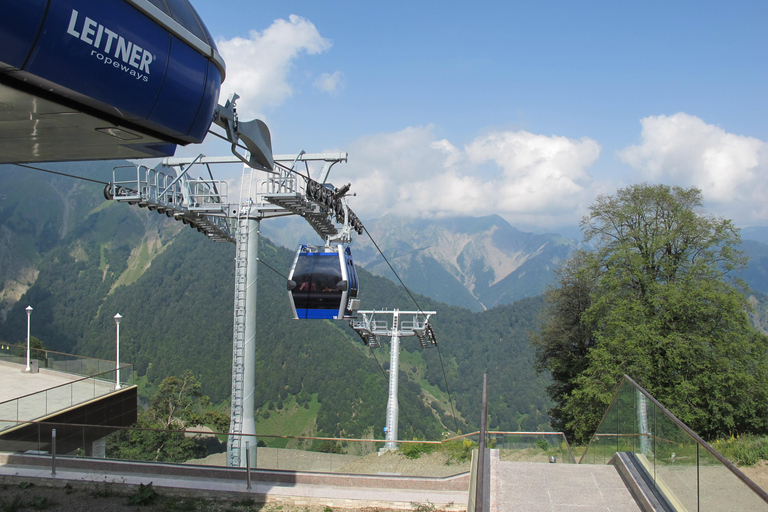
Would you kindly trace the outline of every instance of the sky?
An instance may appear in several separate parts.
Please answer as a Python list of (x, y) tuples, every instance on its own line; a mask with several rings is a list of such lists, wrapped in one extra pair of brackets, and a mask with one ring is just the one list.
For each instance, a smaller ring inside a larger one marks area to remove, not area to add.
[[(349, 162), (335, 166), (330, 178), (335, 184), (352, 183), (350, 206), (364, 221), (392, 213), (420, 218), (499, 214), (520, 230), (561, 232), (576, 226), (598, 195), (614, 193), (618, 188), (641, 182), (700, 187), (708, 213), (733, 219), (740, 227), (768, 225), (768, 29), (768, 1), (535, 1), (394, 1), (385, 2), (313, 1), (191, 0), (215, 39), (228, 67), (220, 101), (237, 91), (239, 119), (261, 118), (270, 128), (274, 153), (348, 151)], [(208, 137), (202, 146), (180, 148), (176, 155), (227, 155), (229, 146)]]

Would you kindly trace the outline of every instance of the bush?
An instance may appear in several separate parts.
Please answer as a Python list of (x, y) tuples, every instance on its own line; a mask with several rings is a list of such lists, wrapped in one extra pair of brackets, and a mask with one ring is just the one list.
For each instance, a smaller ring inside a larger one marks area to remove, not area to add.
[(768, 460), (768, 437), (760, 437), (752, 435), (736, 436), (732, 436), (729, 438), (712, 442), (713, 447), (733, 463), (744, 466), (751, 466), (762, 460)]
[(472, 450), (478, 445), (469, 439), (463, 439), (461, 440), (457, 440), (446, 442), (441, 445), (441, 449), (449, 455), (449, 461), (463, 462), (471, 459)]
[(399, 446), (399, 450), (406, 458), (411, 459), (415, 459), (419, 458), (423, 454), (427, 454), (433, 452), (438, 445), (433, 444), (421, 443), (404, 443)]
[(145, 486), (144, 484), (140, 484), (139, 488), (135, 492), (129, 499), (129, 504), (134, 505), (139, 505), (144, 506), (148, 505), (152, 503), (157, 499), (159, 495), (154, 491), (152, 482), (151, 482)]
[(318, 451), (324, 453), (342, 454), (343, 452), (342, 448), (338, 444), (328, 441), (326, 441), (321, 443), (317, 450)]

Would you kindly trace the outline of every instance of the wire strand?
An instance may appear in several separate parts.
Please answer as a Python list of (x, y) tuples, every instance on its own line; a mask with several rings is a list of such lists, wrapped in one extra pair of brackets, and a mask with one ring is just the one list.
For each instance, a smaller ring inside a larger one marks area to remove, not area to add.
[(257, 258), (257, 262), (261, 263), (274, 272), (285, 279), (288, 280), (287, 276), (286, 276), (276, 269), (267, 263), (262, 259), (261, 258)]
[(30, 169), (53, 174), (69, 177), (82, 180), (96, 183), (104, 185), (108, 185), (110, 183), (79, 176), (72, 175), (64, 173), (37, 167), (26, 164), (17, 163), (13, 165)]

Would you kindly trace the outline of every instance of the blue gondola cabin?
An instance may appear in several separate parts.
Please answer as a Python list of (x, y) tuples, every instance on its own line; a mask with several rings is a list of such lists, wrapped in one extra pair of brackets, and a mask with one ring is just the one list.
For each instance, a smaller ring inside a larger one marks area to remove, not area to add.
[(350, 249), (339, 245), (335, 248), (322, 247), (318, 248), (305, 245), (301, 245), (296, 253), (287, 283), (294, 319), (339, 319), (352, 317), (357, 307), (358, 281)]

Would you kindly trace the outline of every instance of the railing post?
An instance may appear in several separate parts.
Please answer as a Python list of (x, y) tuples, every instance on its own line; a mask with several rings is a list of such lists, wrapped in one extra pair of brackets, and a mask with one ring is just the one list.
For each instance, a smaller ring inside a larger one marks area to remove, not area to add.
[(489, 476), (486, 471), (487, 452), (485, 439), (486, 433), (487, 407), (487, 374), (483, 375), (483, 383), (479, 440), (478, 459), (475, 504), (475, 512), (487, 512), (489, 509), (489, 497), (486, 493), (486, 489), (490, 488)]
[(247, 489), (251, 491), (251, 473), (250, 458), (249, 441), (245, 441), (246, 453), (246, 465), (247, 485)]
[(52, 458), (52, 473), (51, 471), (52, 476), (56, 476), (56, 429), (52, 429), (52, 446), (51, 450)]

